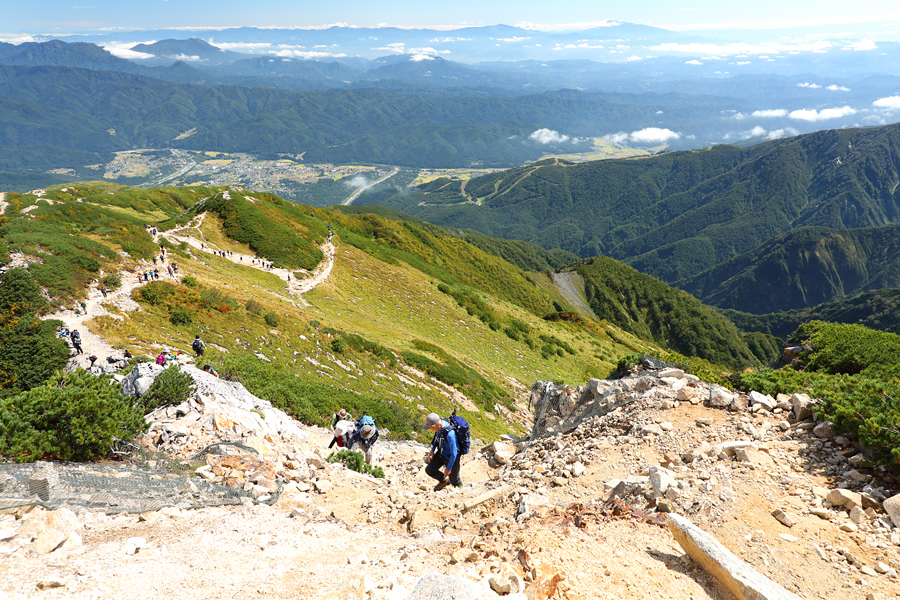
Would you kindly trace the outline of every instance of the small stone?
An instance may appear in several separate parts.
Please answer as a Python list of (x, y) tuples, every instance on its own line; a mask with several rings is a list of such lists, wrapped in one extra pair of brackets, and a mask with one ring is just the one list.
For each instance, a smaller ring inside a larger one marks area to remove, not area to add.
[(787, 421), (782, 420), (784, 421), (779, 422), (778, 426), (782, 431), (786, 431), (791, 428), (790, 427), (790, 423)]
[(887, 499), (883, 503), (883, 508), (888, 515), (895, 527), (900, 528), (900, 493)]
[(658, 512), (665, 513), (673, 512), (674, 507), (674, 503), (670, 499), (664, 498), (658, 498), (656, 508)]
[(145, 538), (139, 537), (134, 537), (128, 539), (124, 545), (123, 550), (126, 555), (132, 555), (137, 554), (140, 549), (145, 546), (147, 542)]
[(788, 527), (793, 527), (796, 523), (796, 521), (780, 509), (776, 509), (772, 514), (779, 522)]
[(510, 594), (512, 586), (508, 578), (500, 576), (493, 576), (489, 578), (489, 584), (492, 590), (498, 594), (503, 595)]
[(664, 431), (671, 431), (675, 428), (671, 422), (664, 422), (659, 424), (659, 427)]
[(882, 562), (877, 562), (874, 568), (875, 571), (880, 574), (885, 574), (889, 572), (890, 568), (888, 565)]
[(714, 423), (714, 419), (710, 417), (706, 417), (708, 418), (700, 418), (696, 419), (696, 423), (698, 426), (705, 427), (710, 426)]
[(851, 509), (849, 517), (855, 524), (860, 525), (866, 520), (866, 516), (863, 510), (858, 506), (856, 506)]
[(63, 579), (56, 577), (52, 577), (41, 581), (37, 584), (37, 588), (40, 590), (50, 589), (63, 587), (67, 584)]
[(832, 513), (827, 509), (817, 507), (810, 509), (810, 514), (814, 515), (822, 519), (829, 520), (831, 519)]
[(792, 535), (784, 533), (778, 535), (780, 537), (786, 541), (791, 542), (791, 543), (799, 541), (799, 538), (796, 537)]
[(325, 479), (323, 480), (316, 480), (313, 484), (317, 492), (324, 494), (331, 490), (333, 486), (332, 481)]
[(840, 530), (847, 532), (854, 532), (858, 530), (858, 526), (851, 522), (845, 522), (840, 525)]
[(875, 577), (879, 574), (872, 568), (867, 566), (864, 566), (859, 569), (862, 573), (871, 577)]

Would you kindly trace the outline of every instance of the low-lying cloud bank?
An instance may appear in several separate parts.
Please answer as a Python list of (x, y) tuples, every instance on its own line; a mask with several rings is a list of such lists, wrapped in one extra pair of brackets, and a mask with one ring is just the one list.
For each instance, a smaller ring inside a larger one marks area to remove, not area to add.
[(610, 143), (619, 144), (631, 143), (641, 145), (651, 145), (663, 143), (680, 139), (681, 134), (666, 128), (649, 127), (631, 132), (620, 132), (603, 137)]

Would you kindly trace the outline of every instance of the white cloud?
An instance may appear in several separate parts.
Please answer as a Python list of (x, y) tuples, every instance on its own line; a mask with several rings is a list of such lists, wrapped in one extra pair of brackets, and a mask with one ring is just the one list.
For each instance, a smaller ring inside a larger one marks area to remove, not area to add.
[[(256, 51), (265, 51), (272, 47), (272, 44), (268, 43), (256, 43), (234, 42), (225, 42), (217, 43), (210, 39), (209, 44), (224, 50), (240, 52), (245, 51), (249, 52)], [(298, 47), (302, 48), (302, 46), (289, 46), (292, 47)], [(289, 47), (285, 45), (280, 46), (281, 47)]]
[(797, 83), (797, 87), (814, 89), (820, 89), (822, 86), (818, 84), (812, 83), (805, 82), (801, 83)]
[(394, 42), (396, 43), (391, 43), (386, 46), (373, 48), (371, 49), (376, 50), (380, 50), (399, 53), (400, 54), (406, 53), (405, 48), (406, 44), (402, 42)]
[(793, 111), (788, 114), (791, 119), (813, 122), (838, 118), (855, 114), (857, 111), (851, 107), (847, 106), (837, 108), (831, 108), (818, 111), (814, 109), (802, 109)]
[(616, 21), (608, 21), (572, 23), (542, 24), (527, 22), (521, 22), (514, 24), (515, 27), (528, 30), (535, 30), (548, 32), (553, 31), (585, 30), (600, 27), (615, 27), (621, 24)]
[(519, 42), (531, 39), (531, 37), (513, 36), (515, 37), (499, 38), (491, 38), (497, 41), (508, 42)]
[(791, 128), (782, 128), (784, 129), (773, 130), (767, 133), (765, 137), (769, 140), (772, 140), (792, 136), (799, 135), (799, 131), (795, 129)]
[(737, 65), (740, 66), (751, 64), (751, 61), (740, 61), (736, 63), (733, 63)]
[(10, 43), (11, 44), (18, 45), (22, 43), (31, 42), (35, 42), (40, 41), (32, 35), (26, 34), (0, 34), (0, 42)]
[(740, 140), (744, 140), (765, 135), (768, 131), (766, 129), (760, 126), (754, 126), (752, 129), (740, 132), (734, 132), (726, 134), (724, 138), (727, 141), (735, 139)]
[(690, 60), (685, 62), (685, 64), (692, 65), (703, 65), (703, 62), (695, 59), (694, 60)]
[(737, 42), (724, 44), (704, 43), (666, 43), (650, 47), (651, 51), (690, 53), (696, 55), (716, 55), (735, 56), (739, 58), (745, 58), (749, 55), (767, 55), (795, 51), (822, 52), (832, 47), (832, 43), (827, 41), (799, 41), (787, 43), (763, 43), (759, 44), (744, 42)]
[(900, 109), (900, 96), (891, 96), (887, 97), (881, 98), (873, 102), (873, 106), (877, 108), (891, 110)]
[(753, 112), (751, 116), (761, 118), (771, 118), (784, 117), (788, 115), (788, 111), (784, 109), (772, 109), (768, 110), (757, 110)]
[(155, 58), (154, 54), (135, 51), (131, 50), (128, 48), (108, 46), (104, 48), (113, 55), (117, 57), (131, 60)]
[(413, 54), (409, 57), (411, 62), (419, 62), (427, 60), (435, 60), (435, 57), (428, 54), (422, 53), (420, 54)]
[(834, 84), (826, 87), (825, 89), (832, 91), (843, 91), (850, 92), (851, 90), (852, 89), (842, 86), (834, 85)]
[(626, 61), (630, 62), (642, 60), (641, 56), (633, 55), (626, 58)]
[(738, 120), (743, 120), (749, 117), (741, 112), (736, 112), (732, 117), (733, 119)]
[(668, 129), (652, 127), (648, 127), (640, 130), (634, 131), (630, 133), (622, 132), (605, 136), (606, 140), (612, 143), (621, 144), (630, 142), (642, 145), (663, 143), (672, 140), (676, 140), (681, 138), (681, 134)]
[(877, 49), (877, 44), (872, 40), (868, 39), (864, 39), (854, 44), (849, 44), (843, 48), (844, 50), (861, 51), (868, 51)]
[(541, 128), (530, 134), (529, 139), (530, 139), (542, 144), (557, 143), (562, 143), (569, 140), (569, 136), (560, 134), (557, 131), (546, 128)]
[(446, 43), (466, 41), (472, 41), (472, 38), (454, 37), (444, 37), (442, 38), (436, 38), (428, 41), (431, 43)]
[(284, 49), (274, 52), (275, 56), (286, 58), (298, 58), (307, 60), (311, 59), (326, 58), (340, 58), (348, 56), (344, 53), (336, 53), (317, 51), (309, 51)]
[(356, 189), (368, 186), (371, 183), (365, 177), (361, 175), (357, 175), (348, 181), (343, 181), (343, 185), (351, 189)]

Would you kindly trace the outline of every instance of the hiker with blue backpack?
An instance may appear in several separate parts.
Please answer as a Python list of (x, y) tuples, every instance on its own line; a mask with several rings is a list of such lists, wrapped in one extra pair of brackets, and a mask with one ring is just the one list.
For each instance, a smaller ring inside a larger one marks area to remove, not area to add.
[(463, 418), (456, 415), (455, 410), (453, 415), (447, 419), (442, 419), (437, 413), (430, 413), (426, 418), (424, 428), (434, 432), (430, 452), (425, 456), (428, 463), (425, 469), (427, 475), (438, 481), (433, 490), (438, 491), (452, 483), (455, 487), (461, 487), (460, 466), (462, 455), (468, 453), (470, 445), (470, 436), (469, 425)]
[(356, 430), (348, 439), (346, 445), (347, 449), (352, 449), (353, 445), (357, 444), (364, 454), (367, 465), (372, 463), (372, 447), (378, 438), (378, 431), (373, 417), (363, 413), (356, 425)]

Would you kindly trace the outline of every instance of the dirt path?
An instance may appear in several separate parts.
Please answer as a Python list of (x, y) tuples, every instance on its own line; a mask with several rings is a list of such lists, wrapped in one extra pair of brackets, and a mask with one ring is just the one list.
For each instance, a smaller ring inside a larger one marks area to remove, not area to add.
[(81, 336), (82, 354), (72, 356), (66, 369), (73, 369), (77, 367), (86, 368), (90, 367), (90, 358), (91, 354), (103, 358), (118, 351), (99, 336), (90, 331), (86, 322), (96, 317), (106, 315), (116, 318), (123, 318), (108, 310), (106, 306), (111, 306), (122, 312), (130, 312), (141, 308), (131, 297), (132, 290), (145, 284), (138, 282), (136, 270), (124, 269), (118, 272), (122, 279), (122, 285), (114, 291), (107, 291), (106, 298), (98, 285), (93, 285), (88, 291), (88, 297), (85, 301), (86, 307), (83, 311), (80, 305), (58, 311), (41, 317), (45, 320), (56, 319), (63, 321), (70, 330), (78, 330)]
[[(267, 258), (258, 259), (254, 255), (234, 253), (227, 253), (219, 256), (237, 264), (261, 270), (275, 275), (286, 282), (287, 291), (291, 294), (298, 296), (310, 291), (327, 279), (333, 269), (335, 257), (335, 247), (332, 240), (334, 234), (330, 234), (326, 242), (320, 248), (324, 255), (323, 259), (311, 273), (301, 269), (296, 270), (309, 275), (303, 279), (298, 279), (294, 273), (288, 269), (282, 268), (266, 268)], [(174, 229), (167, 232), (161, 232), (155, 239), (163, 237), (175, 245), (185, 242), (196, 249), (211, 254), (223, 250), (216, 245), (207, 240), (201, 231), (201, 227), (207, 213), (202, 213), (183, 226)]]

